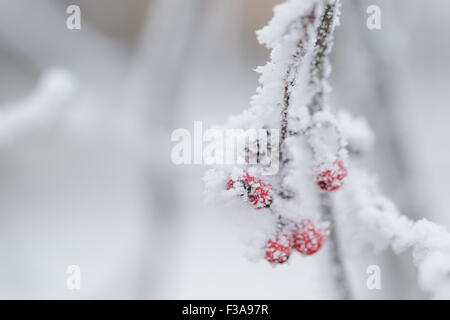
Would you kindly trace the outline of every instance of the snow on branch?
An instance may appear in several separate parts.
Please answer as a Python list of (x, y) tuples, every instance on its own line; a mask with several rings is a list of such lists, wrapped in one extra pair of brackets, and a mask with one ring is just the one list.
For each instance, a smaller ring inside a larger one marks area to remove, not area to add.
[[(271, 60), (255, 70), (260, 74), (258, 87), (256, 93), (251, 100), (251, 107), (237, 117), (233, 117), (229, 123), (231, 127), (245, 128), (250, 127), (261, 127), (280, 128), (280, 109), (284, 109), (284, 116), (287, 117), (286, 105), (294, 105), (293, 100), (304, 107), (299, 110), (292, 110), (292, 112), (303, 113), (307, 112), (304, 106), (305, 102), (297, 99), (304, 99), (304, 95), (307, 86), (305, 81), (306, 77), (299, 77), (300, 72), (307, 73), (307, 68), (300, 68), (304, 61), (308, 59), (313, 47), (315, 30), (319, 22), (318, 15), (321, 9), (317, 0), (309, 0), (301, 1), (291, 0), (274, 7), (274, 16), (267, 26), (257, 32), (259, 42), (271, 50)], [(303, 119), (307, 123), (307, 116)]]
[(450, 236), (445, 227), (436, 224), (424, 219), (419, 220), (415, 222), (400, 213), (396, 207), (387, 197), (382, 194), (377, 185), (375, 177), (370, 175), (363, 169), (358, 169), (353, 165), (353, 170), (349, 177), (347, 190), (343, 191), (351, 196), (345, 198), (347, 203), (342, 203), (341, 209), (349, 206), (349, 199), (353, 199), (352, 208), (353, 212), (352, 217), (356, 219), (357, 237), (372, 245), (378, 251), (385, 249), (390, 246), (396, 254), (412, 248), (414, 264), (418, 267), (418, 283), (423, 290), (430, 293), (435, 299), (450, 299)]
[[(336, 191), (341, 185), (346, 173), (342, 162), (336, 161), (344, 147), (338, 137), (335, 118), (321, 103), (320, 112), (310, 107), (319, 103), (313, 97), (327, 94), (327, 78), (330, 72), (328, 58), (332, 45), (332, 34), (339, 18), (339, 2), (326, 0), (288, 0), (274, 8), (274, 16), (267, 26), (257, 32), (258, 40), (271, 50), (270, 61), (255, 70), (260, 74), (258, 87), (256, 93), (252, 98), (250, 108), (238, 116), (230, 119), (227, 124), (227, 128), (250, 129), (275, 129), (279, 136), (279, 143), (270, 145), (270, 152), (264, 149), (269, 137), (264, 138), (259, 137), (254, 141), (255, 149), (251, 150), (251, 142), (243, 154), (256, 153), (257, 159), (269, 153), (279, 153), (279, 171), (269, 176), (264, 176), (264, 162), (249, 163), (219, 171), (209, 171), (205, 177), (207, 198), (227, 202), (232, 198), (241, 199), (253, 209), (259, 210), (261, 216), (271, 214), (275, 219), (274, 227), (266, 229), (269, 233), (265, 256), (270, 263), (283, 263), (288, 260), (290, 253), (290, 234), (300, 233), (302, 237), (312, 230), (314, 235), (311, 239), (306, 235), (308, 251), (293, 239), (295, 249), (305, 255), (311, 255), (319, 250), (326, 236), (327, 223), (321, 220), (319, 201), (319, 190)], [(271, 246), (276, 246), (277, 241), (283, 242), (279, 253), (280, 259), (272, 257)], [(323, 142), (330, 139), (330, 144)], [(324, 96), (320, 103), (326, 101)], [(304, 147), (309, 143), (312, 147)]]
[[(418, 271), (418, 283), (422, 290), (429, 293), (433, 299), (450, 299), (450, 234), (445, 227), (423, 219), (413, 221), (401, 213), (390, 199), (383, 194), (378, 185), (377, 176), (370, 173), (355, 160), (352, 164), (346, 187), (342, 189), (342, 193), (334, 195), (333, 200), (336, 211), (343, 220), (350, 222), (354, 229), (354, 237), (361, 241), (356, 242), (369, 244), (378, 252), (391, 247), (394, 253), (399, 254), (408, 250), (412, 250), (413, 262)], [(373, 140), (373, 134), (365, 121), (360, 118), (353, 118), (350, 114), (346, 113), (340, 115), (341, 126), (349, 142), (349, 148), (352, 152), (352, 158), (358, 161), (357, 156), (362, 156), (369, 150)], [(355, 133), (359, 133), (359, 139), (354, 138)]]
[(68, 104), (75, 91), (77, 86), (74, 76), (69, 72), (62, 69), (54, 68), (47, 71), (43, 74), (36, 87), (24, 98), (18, 101), (0, 107), (0, 144), (6, 143), (22, 132), (46, 122), (59, 114), (57, 113)]
[[(369, 151), (375, 137), (364, 119), (355, 118), (342, 111), (337, 117), (332, 113), (327, 100), (331, 87), (327, 81), (331, 72), (329, 57), (333, 44), (333, 34), (335, 27), (339, 24), (340, 4), (339, 0), (288, 0), (274, 8), (274, 16), (267, 26), (257, 33), (259, 41), (271, 50), (270, 61), (262, 67), (257, 68), (260, 78), (256, 94), (252, 99), (250, 108), (228, 122), (227, 127), (245, 129), (278, 129), (280, 133), (279, 145), (271, 145), (271, 152), (279, 152), (280, 169), (276, 174), (268, 177), (260, 174), (261, 163), (246, 163), (237, 167), (209, 171), (204, 178), (207, 197), (226, 203), (238, 199), (248, 207), (252, 212), (268, 222), (268, 226), (262, 226), (259, 234), (256, 254), (273, 264), (285, 264), (294, 250), (306, 257), (318, 251), (326, 239), (330, 260), (330, 268), (335, 271), (335, 286), (342, 299), (353, 298), (345, 268), (343, 250), (349, 246), (341, 245), (337, 232), (349, 232), (350, 225), (354, 225), (358, 235), (379, 250), (392, 247), (396, 254), (412, 248), (414, 261), (418, 269), (419, 284), (424, 291), (431, 293), (434, 298), (450, 298), (450, 236), (445, 229), (424, 219), (414, 222), (399, 213), (394, 204), (381, 193), (374, 178), (358, 165), (357, 159)], [(257, 149), (246, 148), (244, 154), (256, 153), (257, 158), (267, 153), (259, 147), (267, 143), (267, 138), (254, 141)], [(348, 222), (339, 227), (335, 222), (335, 216)], [(273, 219), (264, 219), (270, 215)]]

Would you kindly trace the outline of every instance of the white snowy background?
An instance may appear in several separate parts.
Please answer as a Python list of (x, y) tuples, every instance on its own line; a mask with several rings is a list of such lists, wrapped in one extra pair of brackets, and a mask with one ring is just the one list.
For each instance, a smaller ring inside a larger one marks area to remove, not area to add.
[[(272, 6), (282, 1), (268, 0), (102, 0), (56, 1), (0, 0), (0, 298), (50, 298), (271, 299), (317, 299), (336, 298), (324, 250), (309, 258), (293, 256), (288, 264), (273, 268), (264, 261), (252, 262), (245, 257), (245, 246), (239, 221), (247, 217), (235, 208), (208, 205), (204, 202), (202, 177), (206, 168), (202, 166), (176, 166), (170, 161), (171, 132), (179, 127), (193, 131), (193, 120), (201, 120), (206, 128), (246, 109), (257, 85), (257, 75), (252, 69), (268, 61), (268, 51), (258, 44), (254, 32), (265, 25), (272, 15)], [(366, 166), (378, 173), (381, 186), (404, 214), (415, 221), (423, 217), (450, 228), (450, 199), (447, 186), (450, 179), (449, 117), (448, 100), (450, 41), (446, 35), (449, 27), (450, 4), (442, 0), (381, 0), (375, 1), (343, 0), (343, 11), (332, 57), (333, 72), (332, 79), (334, 105), (350, 109), (353, 114), (366, 117), (376, 136), (375, 145)], [(371, 249), (356, 250), (354, 244), (346, 241), (345, 226), (340, 226), (345, 250), (345, 259), (355, 298), (429, 298), (419, 289), (410, 251), (397, 256), (388, 250), (376, 255)], [(80, 4), (82, 15), (82, 30), (68, 30), (65, 23), (68, 4)], [(382, 30), (366, 29), (366, 7), (375, 3), (381, 7)], [(81, 290), (66, 289), (66, 267), (73, 264), (81, 266)], [(373, 264), (381, 265), (382, 290), (368, 290), (366, 268)]]

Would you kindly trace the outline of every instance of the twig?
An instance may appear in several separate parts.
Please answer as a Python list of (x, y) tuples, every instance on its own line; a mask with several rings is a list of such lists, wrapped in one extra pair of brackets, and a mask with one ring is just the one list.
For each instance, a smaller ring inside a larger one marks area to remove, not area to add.
[(287, 200), (293, 197), (293, 192), (284, 186), (283, 185), (283, 181), (286, 174), (287, 165), (291, 160), (284, 149), (285, 148), (284, 144), (287, 137), (294, 134), (288, 130), (289, 126), (288, 116), (291, 99), (291, 89), (295, 86), (300, 65), (304, 60), (304, 58), (308, 52), (307, 47), (310, 37), (309, 31), (311, 26), (314, 26), (314, 23), (317, 17), (316, 13), (317, 9), (317, 5), (314, 5), (310, 13), (299, 18), (300, 24), (300, 32), (304, 32), (304, 36), (300, 38), (297, 44), (295, 53), (292, 56), (292, 60), (288, 67), (285, 79), (283, 102), (283, 107), (281, 113), (281, 132), (279, 153), (279, 157), (281, 166), (280, 171), (280, 189), (279, 196), (283, 199)]
[[(313, 88), (313, 93), (310, 104), (308, 106), (309, 111), (313, 114), (324, 110), (325, 107), (329, 73), (329, 55), (331, 51), (334, 29), (340, 14), (339, 9), (340, 4), (338, 0), (334, 0), (326, 4), (320, 25), (317, 30), (317, 35), (311, 67), (311, 76), (309, 85)], [(337, 227), (333, 212), (332, 201), (328, 193), (323, 192), (320, 194), (321, 204), (321, 210), (324, 216), (331, 223), (329, 239), (332, 262), (336, 269), (335, 279), (336, 285), (340, 293), (341, 299), (351, 299), (350, 285), (341, 256), (338, 233)]]

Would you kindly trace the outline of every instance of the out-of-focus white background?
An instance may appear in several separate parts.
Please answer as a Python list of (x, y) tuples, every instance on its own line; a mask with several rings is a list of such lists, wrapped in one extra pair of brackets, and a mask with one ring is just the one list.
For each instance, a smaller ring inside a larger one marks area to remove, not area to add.
[[(284, 299), (309, 299), (336, 298), (324, 251), (307, 258), (294, 255), (288, 264), (274, 268), (263, 261), (255, 263), (246, 259), (237, 209), (209, 206), (202, 201), (204, 166), (175, 166), (170, 158), (172, 130), (179, 128), (193, 129), (193, 120), (202, 120), (205, 127), (224, 122), (226, 118), (247, 108), (257, 85), (257, 75), (252, 69), (268, 60), (268, 51), (256, 42), (255, 32), (270, 19), (276, 0), (57, 0), (0, 0), (0, 298), (61, 298)], [(348, 108), (353, 114), (367, 117), (377, 137), (375, 147), (367, 165), (379, 173), (381, 185), (403, 212), (412, 219), (424, 217), (450, 227), (450, 202), (447, 185), (450, 180), (449, 117), (449, 69), (450, 41), (446, 35), (449, 28), (450, 3), (442, 0), (376, 0), (370, 1), (344, 0), (333, 56), (333, 101), (336, 108)], [(348, 251), (345, 258), (356, 298), (427, 298), (416, 286), (416, 275), (408, 253), (395, 257), (390, 251), (377, 256), (369, 250), (362, 252)], [(366, 267), (370, 264), (382, 265), (382, 291), (366, 290)], [(375, 3), (381, 7), (382, 30), (366, 29), (366, 7)], [(10, 128), (5, 120), (11, 110), (32, 108), (36, 105), (51, 109), (44, 114), (30, 112)], [(66, 9), (71, 3), (81, 6), (82, 30), (68, 30)], [(68, 291), (66, 268), (70, 265), (81, 266), (81, 290)]]

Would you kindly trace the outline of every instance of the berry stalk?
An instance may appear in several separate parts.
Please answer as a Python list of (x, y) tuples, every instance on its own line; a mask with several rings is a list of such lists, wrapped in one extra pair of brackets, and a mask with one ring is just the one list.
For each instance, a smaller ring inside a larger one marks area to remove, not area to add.
[[(332, 49), (334, 29), (338, 22), (340, 14), (340, 4), (339, 0), (325, 1), (327, 2), (317, 32), (316, 42), (314, 48), (314, 54), (311, 65), (310, 76), (310, 85), (313, 89), (313, 94), (308, 109), (312, 115), (317, 114), (324, 111), (326, 107), (326, 100), (329, 89), (328, 79), (331, 71), (329, 60), (329, 55)], [(335, 268), (335, 283), (342, 299), (351, 299), (350, 285), (343, 262), (339, 242), (338, 232), (333, 211), (332, 200), (328, 191), (333, 191), (339, 188), (340, 183), (347, 173), (345, 168), (341, 161), (337, 160), (335, 163), (336, 170), (327, 170), (321, 173), (317, 177), (318, 186), (323, 190), (320, 194), (320, 199), (322, 215), (330, 222), (329, 243), (332, 264)], [(314, 155), (316, 151), (316, 146), (310, 142), (310, 147)], [(339, 130), (335, 130), (340, 141)]]

